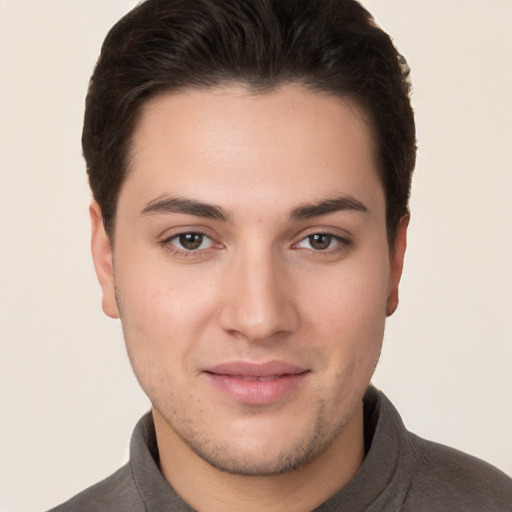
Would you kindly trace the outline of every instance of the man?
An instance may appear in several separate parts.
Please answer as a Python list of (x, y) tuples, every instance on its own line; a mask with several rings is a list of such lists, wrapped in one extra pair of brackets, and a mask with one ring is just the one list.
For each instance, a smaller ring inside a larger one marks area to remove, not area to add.
[(93, 257), (107, 315), (121, 318), (128, 353), (138, 381), (152, 402), (152, 412), (141, 419), (132, 436), (130, 462), (112, 476), (54, 510), (121, 511), (197, 510), (201, 511), (512, 510), (512, 482), (505, 474), (467, 455), (424, 441), (407, 432), (391, 403), (369, 384), (380, 353), (386, 317), (395, 312), (406, 242), (410, 182), (415, 159), (415, 127), (409, 99), (408, 67), (362, 5), (352, 0), (146, 0), (125, 17), (108, 34), (88, 94), (82, 143), (94, 199), (91, 209)]

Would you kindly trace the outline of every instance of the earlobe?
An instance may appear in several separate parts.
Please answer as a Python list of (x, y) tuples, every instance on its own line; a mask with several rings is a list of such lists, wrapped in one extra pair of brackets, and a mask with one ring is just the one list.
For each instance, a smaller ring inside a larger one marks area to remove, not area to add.
[(394, 245), (390, 254), (390, 274), (386, 314), (389, 318), (396, 310), (399, 302), (399, 285), (403, 269), (403, 265), (407, 242), (407, 230), (410, 218), (409, 212), (401, 218), (401, 219), (395, 235)]
[(105, 314), (112, 318), (119, 318), (119, 312), (116, 299), (113, 267), (112, 246), (104, 228), (101, 209), (97, 202), (93, 201), (89, 208), (91, 223), (91, 249), (96, 273), (102, 292), (102, 307)]

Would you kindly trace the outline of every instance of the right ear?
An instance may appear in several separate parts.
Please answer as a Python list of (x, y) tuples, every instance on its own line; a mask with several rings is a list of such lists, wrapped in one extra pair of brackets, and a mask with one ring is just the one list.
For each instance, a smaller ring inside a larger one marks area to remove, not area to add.
[(91, 248), (95, 270), (102, 292), (102, 307), (105, 314), (112, 318), (119, 318), (119, 312), (116, 299), (114, 278), (112, 246), (108, 237), (105, 231), (101, 209), (97, 202), (93, 201), (89, 208), (91, 223)]

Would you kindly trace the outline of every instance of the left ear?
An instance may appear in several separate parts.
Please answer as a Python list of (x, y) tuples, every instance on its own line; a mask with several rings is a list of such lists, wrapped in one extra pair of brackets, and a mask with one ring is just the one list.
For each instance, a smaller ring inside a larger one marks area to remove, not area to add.
[(401, 218), (401, 219), (395, 234), (394, 244), (392, 248), (390, 248), (390, 275), (388, 287), (388, 298), (387, 302), (386, 315), (391, 316), (397, 308), (399, 301), (399, 285), (402, 273), (404, 258), (407, 242), (407, 230), (410, 218), (409, 212)]

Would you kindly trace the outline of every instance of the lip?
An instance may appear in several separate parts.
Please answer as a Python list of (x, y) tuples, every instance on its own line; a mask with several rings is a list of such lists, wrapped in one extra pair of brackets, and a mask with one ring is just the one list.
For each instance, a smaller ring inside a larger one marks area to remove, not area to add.
[(309, 375), (309, 370), (292, 364), (280, 361), (273, 361), (257, 364), (241, 361), (235, 361), (220, 364), (204, 370), (205, 375), (213, 385), (227, 397), (239, 403), (254, 405), (267, 405), (279, 402), (296, 390)]

